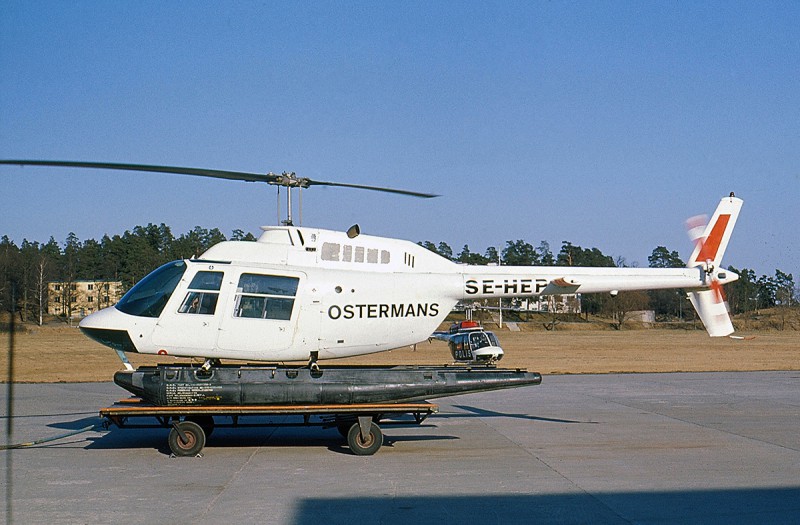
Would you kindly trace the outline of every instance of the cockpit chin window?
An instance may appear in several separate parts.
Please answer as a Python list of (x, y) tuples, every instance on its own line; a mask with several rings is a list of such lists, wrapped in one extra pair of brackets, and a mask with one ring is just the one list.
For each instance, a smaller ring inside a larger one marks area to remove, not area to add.
[(172, 293), (173, 293), (186, 269), (185, 261), (174, 261), (160, 267), (149, 274), (124, 295), (122, 299), (117, 303), (116, 308), (121, 311), (130, 315), (155, 318), (159, 317)]

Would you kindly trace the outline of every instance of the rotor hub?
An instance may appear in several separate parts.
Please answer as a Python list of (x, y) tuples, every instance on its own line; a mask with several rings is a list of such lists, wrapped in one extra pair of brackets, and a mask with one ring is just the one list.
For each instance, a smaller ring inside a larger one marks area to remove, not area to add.
[(311, 180), (304, 177), (297, 177), (295, 172), (284, 172), (279, 175), (271, 172), (267, 174), (271, 180), (268, 181), (269, 184), (281, 186), (289, 188), (308, 188), (311, 184)]

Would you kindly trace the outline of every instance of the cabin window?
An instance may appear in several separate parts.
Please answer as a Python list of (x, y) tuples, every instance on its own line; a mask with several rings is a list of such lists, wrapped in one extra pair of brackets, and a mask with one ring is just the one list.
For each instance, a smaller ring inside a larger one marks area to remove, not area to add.
[(199, 271), (194, 277), (189, 285), (189, 289), (208, 290), (220, 291), (223, 276), (223, 272)]
[(218, 293), (196, 292), (188, 292), (179, 310), (179, 313), (214, 315), (218, 298)]
[(282, 320), (290, 320), (299, 279), (294, 277), (254, 274), (245, 273), (241, 275), (237, 289), (234, 317)]
[(374, 264), (378, 263), (378, 259), (379, 251), (378, 249), (368, 249), (367, 252), (367, 262), (370, 263)]
[(340, 247), (338, 243), (327, 243), (323, 243), (321, 254), (321, 259), (327, 261), (339, 261)]
[(218, 298), (218, 291), (220, 290), (224, 272), (200, 271), (193, 278), (189, 286), (189, 290), (178, 312), (183, 313), (213, 315), (216, 309)]

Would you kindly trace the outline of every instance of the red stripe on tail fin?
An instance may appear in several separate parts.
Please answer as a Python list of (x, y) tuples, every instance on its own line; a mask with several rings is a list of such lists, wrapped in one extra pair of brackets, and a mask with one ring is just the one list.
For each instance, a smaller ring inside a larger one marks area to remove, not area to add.
[(697, 261), (711, 261), (715, 260), (718, 251), (730, 218), (730, 214), (724, 214), (719, 216), (719, 217), (708, 236), (703, 243), (701, 250), (697, 257)]

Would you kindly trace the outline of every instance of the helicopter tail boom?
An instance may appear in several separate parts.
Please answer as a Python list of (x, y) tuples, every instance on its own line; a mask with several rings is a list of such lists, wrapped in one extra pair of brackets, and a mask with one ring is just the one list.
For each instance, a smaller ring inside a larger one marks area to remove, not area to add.
[(732, 194), (721, 200), (709, 225), (693, 222), (690, 234), (697, 244), (686, 268), (639, 268), (551, 266), (529, 267), (495, 266), (463, 266), (463, 300), (561, 295), (581, 293), (609, 293), (613, 295), (623, 291), (670, 289), (689, 289), (688, 296), (711, 336), (724, 336), (734, 332), (721, 285), (738, 280), (736, 272), (721, 269), (721, 260), (729, 241), (743, 202)]

